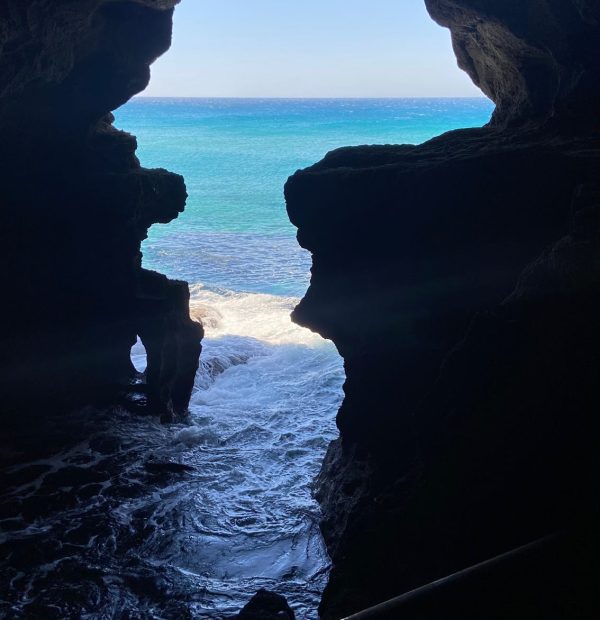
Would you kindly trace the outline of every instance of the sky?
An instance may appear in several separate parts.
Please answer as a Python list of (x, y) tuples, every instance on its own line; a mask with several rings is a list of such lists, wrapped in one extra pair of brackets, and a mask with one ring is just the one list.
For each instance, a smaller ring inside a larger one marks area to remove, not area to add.
[(183, 0), (175, 11), (172, 48), (152, 66), (152, 81), (143, 96), (202, 97), (435, 97), (482, 96), (480, 92), (457, 66), (451, 47), (449, 31), (435, 24), (427, 14), (423, 0)]

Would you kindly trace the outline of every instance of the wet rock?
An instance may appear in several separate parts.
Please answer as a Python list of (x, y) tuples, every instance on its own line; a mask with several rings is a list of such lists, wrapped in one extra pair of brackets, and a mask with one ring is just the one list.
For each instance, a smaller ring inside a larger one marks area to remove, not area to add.
[(144, 464), (144, 468), (149, 472), (154, 474), (173, 473), (183, 473), (195, 471), (195, 468), (185, 464), (167, 461), (161, 461), (149, 460)]
[(202, 326), (189, 318), (189, 290), (186, 282), (170, 280), (158, 273), (142, 269), (139, 274), (139, 293), (138, 297), (140, 321), (139, 334), (147, 353), (147, 364), (145, 375), (151, 407), (169, 416), (185, 414), (192, 391), (196, 372), (198, 368), (201, 349), (200, 342), (204, 334)]
[(295, 620), (296, 616), (287, 603), (285, 597), (269, 591), (262, 589), (257, 592), (236, 617), (239, 620)]

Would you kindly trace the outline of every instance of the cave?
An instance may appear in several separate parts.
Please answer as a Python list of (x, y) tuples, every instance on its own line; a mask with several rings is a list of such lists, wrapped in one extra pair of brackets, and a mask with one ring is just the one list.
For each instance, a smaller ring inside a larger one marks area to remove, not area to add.
[[(300, 245), (312, 254), (311, 286), (291, 314), (294, 321), (333, 342), (345, 362), (344, 400), (336, 417), (339, 438), (331, 440), (316, 483), (322, 538), (332, 564), (318, 612), (323, 620), (350, 616), (392, 618), (597, 618), (598, 355), (600, 166), (600, 8), (595, 0), (424, 0), (431, 17), (449, 30), (459, 65), (497, 107), (486, 127), (454, 130), (419, 145), (342, 147), (291, 176), (285, 185), (286, 209)], [(227, 444), (213, 444), (211, 433), (177, 424), (189, 409), (199, 365), (213, 359), (201, 351), (207, 314), (195, 307), (188, 283), (142, 266), (141, 244), (152, 225), (172, 222), (184, 209), (187, 193), (183, 176), (160, 168), (141, 167), (135, 137), (115, 127), (113, 112), (148, 85), (150, 64), (170, 47), (174, 0), (58, 0), (5, 0), (0, 6), (0, 115), (2, 303), (2, 457), (4, 488), (0, 516), (4, 533), (28, 527), (32, 542), (18, 549), (1, 539), (11, 584), (2, 583), (0, 612), (8, 617), (79, 617), (81, 610), (109, 604), (121, 618), (154, 617), (152, 607), (136, 609), (136, 593), (169, 599), (161, 617), (203, 617), (208, 592), (185, 590), (167, 567), (129, 556), (121, 547), (140, 528), (171, 528), (176, 545), (199, 551), (174, 507), (173, 494), (197, 469), (172, 458), (172, 443), (203, 447), (221, 459), (231, 458)], [(90, 565), (81, 576), (72, 554), (85, 554), (98, 543), (137, 569), (114, 576), (109, 567)], [(29, 567), (55, 564), (90, 585), (86, 590), (42, 580), (41, 596), (32, 596)], [(78, 505), (92, 498), (111, 514), (121, 540), (77, 522)], [(227, 488), (227, 475), (205, 471), (189, 500), (198, 513), (198, 528), (216, 515), (206, 508), (209, 484)], [(293, 617), (284, 600), (262, 590), (239, 618)], [(70, 542), (35, 531), (40, 516), (54, 513)], [(154, 485), (160, 523), (139, 501), (142, 485)], [(135, 467), (105, 458), (114, 447), (114, 428), (124, 428), (116, 452), (137, 458)], [(132, 346), (148, 357), (143, 376), (132, 362)], [(77, 449), (52, 459), (49, 452), (66, 439)], [(33, 480), (52, 481), (52, 493), (37, 493)], [(219, 374), (215, 360), (199, 370)], [(29, 615), (18, 616), (19, 602), (27, 602)], [(7, 593), (15, 582), (20, 592), (18, 600)], [(153, 538), (152, 550), (166, 544)]]

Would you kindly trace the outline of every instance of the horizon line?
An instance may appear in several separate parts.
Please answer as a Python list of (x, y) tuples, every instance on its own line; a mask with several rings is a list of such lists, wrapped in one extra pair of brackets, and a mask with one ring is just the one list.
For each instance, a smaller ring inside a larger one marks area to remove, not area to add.
[(493, 101), (484, 95), (421, 95), (411, 96), (407, 95), (399, 96), (309, 96), (305, 97), (285, 96), (231, 96), (221, 95), (217, 96), (205, 95), (154, 95), (136, 94), (130, 99), (213, 99), (230, 100), (234, 99), (239, 100), (379, 100), (410, 99), (482, 99), (487, 100), (493, 103)]

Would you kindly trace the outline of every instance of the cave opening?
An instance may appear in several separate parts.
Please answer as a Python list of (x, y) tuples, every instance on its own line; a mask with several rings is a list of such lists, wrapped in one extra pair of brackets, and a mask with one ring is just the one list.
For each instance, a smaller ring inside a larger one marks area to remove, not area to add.
[[(301, 4), (270, 0), (184, 0), (176, 11), (174, 48), (157, 65), (148, 91), (124, 105), (148, 84), (150, 65), (169, 48), (176, 0), (5, 0), (0, 11), (0, 126), (4, 328), (3, 333), (0, 525), (0, 617), (230, 618), (259, 587), (284, 593), (299, 618), (337, 620), (387, 600), (382, 608), (447, 617), (597, 617), (597, 407), (600, 212), (598, 127), (600, 6), (596, 0), (424, 0), (433, 18), (450, 29), (458, 62), (498, 105), (487, 128), (446, 130), (484, 125), (493, 105), (460, 88), (447, 34), (431, 24), (422, 4), (390, 0), (304, 0)], [(295, 617), (278, 598), (276, 617)], [(310, 494), (318, 471), (318, 504)], [(266, 620), (264, 612), (235, 615)]]
[[(265, 84), (265, 76), (253, 74), (250, 65), (259, 66), (265, 56), (243, 58), (226, 53), (227, 40), (215, 42), (210, 35), (244, 20), (227, 9), (202, 12), (214, 19), (203, 26), (207, 49), (197, 49), (199, 16), (186, 1), (176, 9), (172, 50), (156, 63), (148, 90), (115, 112), (117, 126), (137, 136), (139, 161), (146, 167), (167, 167), (185, 177), (188, 193), (186, 211), (172, 223), (152, 227), (143, 246), (143, 266), (190, 283), (192, 317), (203, 322), (205, 332), (201, 361), (190, 404), (191, 421), (176, 432), (177, 461), (210, 472), (202, 499), (192, 493), (179, 509), (187, 512), (188, 525), (174, 535), (173, 546), (187, 534), (191, 542), (172, 562), (196, 574), (207, 573), (212, 584), (240, 593), (240, 601), (262, 586), (286, 594), (310, 618), (325, 583), (329, 561), (318, 526), (319, 509), (312, 495), (313, 483), (329, 443), (338, 435), (334, 418), (343, 398), (344, 364), (332, 343), (291, 322), (290, 315), (309, 286), (311, 255), (296, 242), (296, 232), (286, 213), (282, 186), (295, 170), (309, 166), (335, 148), (359, 144), (419, 143), (454, 128), (483, 125), (488, 121), (493, 107), (456, 68), (447, 35), (443, 32), (445, 57), (438, 63), (439, 47), (426, 55), (438, 84), (421, 88), (416, 96), (395, 97), (393, 89), (382, 89), (383, 97), (361, 89), (366, 76), (348, 74), (333, 94), (324, 87), (341, 63), (353, 64), (362, 50), (357, 41), (322, 74), (318, 57), (332, 52), (317, 46), (307, 58), (305, 48), (285, 59), (296, 73), (293, 83), (272, 93)], [(352, 14), (351, 26), (359, 29), (361, 38), (372, 40), (383, 19), (375, 6), (366, 26), (362, 3), (345, 3), (345, 15)], [(425, 38), (418, 49), (408, 49), (416, 43), (411, 37), (397, 62), (406, 69), (394, 85), (402, 91), (402, 81), (422, 81), (414, 72), (414, 59), (432, 43)], [(447, 75), (460, 76), (465, 95), (448, 97)], [(226, 61), (209, 69), (202, 61), (209, 49)], [(344, 26), (332, 11), (321, 35)], [(143, 354), (139, 340), (132, 352), (137, 369), (142, 370)], [(201, 71), (207, 71), (218, 96), (208, 88), (196, 89), (207, 79)], [(294, 49), (294, 39), (271, 43)], [(438, 27), (431, 23), (427, 36), (439, 36)], [(264, 9), (275, 10), (273, 2), (257, 2)], [(417, 18), (430, 23), (423, 7)], [(223, 604), (218, 595), (210, 603)], [(172, 78), (182, 71), (179, 83)]]
[[(329, 442), (337, 436), (335, 416), (343, 396), (344, 369), (334, 344), (291, 322), (290, 314), (309, 286), (311, 255), (300, 247), (284, 206), (283, 187), (287, 177), (339, 147), (369, 143), (419, 143), (449, 129), (486, 123), (492, 104), (470, 96), (450, 97), (446, 77), (456, 69), (445, 32), (443, 54), (436, 48), (426, 59), (437, 72), (432, 84), (421, 84), (424, 69), (414, 66), (424, 47), (390, 58), (390, 64), (412, 70), (391, 79), (389, 67), (378, 68), (366, 54), (383, 55), (397, 43), (397, 21), (384, 19), (390, 3), (377, 0), (365, 16), (363, 2), (332, 2), (318, 7), (321, 21), (306, 23), (307, 8), (274, 1), (237, 2), (220, 14), (220, 23), (205, 22), (190, 13), (201, 3), (186, 0), (175, 11), (174, 49), (156, 64), (150, 90), (115, 111), (115, 126), (138, 137), (137, 155), (144, 167), (171, 170), (184, 176), (189, 195), (185, 212), (167, 225), (153, 225), (143, 246), (143, 267), (190, 283), (192, 316), (201, 320), (207, 333), (190, 405), (190, 419), (166, 425), (119, 410), (74, 416), (65, 430), (68, 449), (14, 472), (42, 491), (44, 507), (34, 495), (26, 509), (45, 526), (36, 529), (14, 523), (14, 552), (30, 559), (31, 576), (15, 568), (11, 598), (20, 609), (49, 607), (64, 610), (66, 591), (75, 614), (97, 607), (115, 612), (149, 614), (158, 608), (164, 616), (234, 612), (261, 586), (287, 594), (300, 616), (313, 617), (326, 580), (329, 561), (319, 529), (319, 509), (310, 492)], [(274, 48), (254, 58), (238, 49), (216, 73), (230, 78), (221, 90), (194, 92), (170, 88), (183, 52), (188, 63), (183, 81), (187, 86), (202, 84), (203, 77), (194, 75), (205, 52), (224, 57), (233, 38), (262, 43), (270, 32)], [(106, 187), (119, 189), (110, 166), (130, 149), (131, 141), (113, 131), (103, 119), (95, 157), (109, 151)], [(260, 6), (263, 12), (254, 21), (268, 23), (265, 11), (278, 11), (282, 27), (243, 32), (247, 21), (240, 13)], [(280, 73), (269, 79), (284, 90), (266, 88), (265, 76), (255, 72), (269, 57)], [(131, 350), (131, 360), (139, 373), (145, 370), (146, 349), (140, 339)], [(351, 30), (344, 48), (321, 47), (330, 33)], [(204, 24), (205, 51), (195, 48), (195, 25)], [(36, 570), (40, 530), (44, 529), (44, 568)], [(126, 169), (137, 185), (148, 178), (143, 171)], [(431, 25), (429, 35), (437, 30), (421, 7), (415, 19)], [(334, 90), (329, 89), (342, 67), (350, 67)], [(125, 3), (114, 3), (110, 18), (117, 20)], [(402, 90), (409, 78), (420, 87), (414, 91)], [(230, 41), (208, 36), (227, 31)], [(136, 18), (146, 10), (135, 6)], [(297, 21), (307, 28), (290, 28)]]

